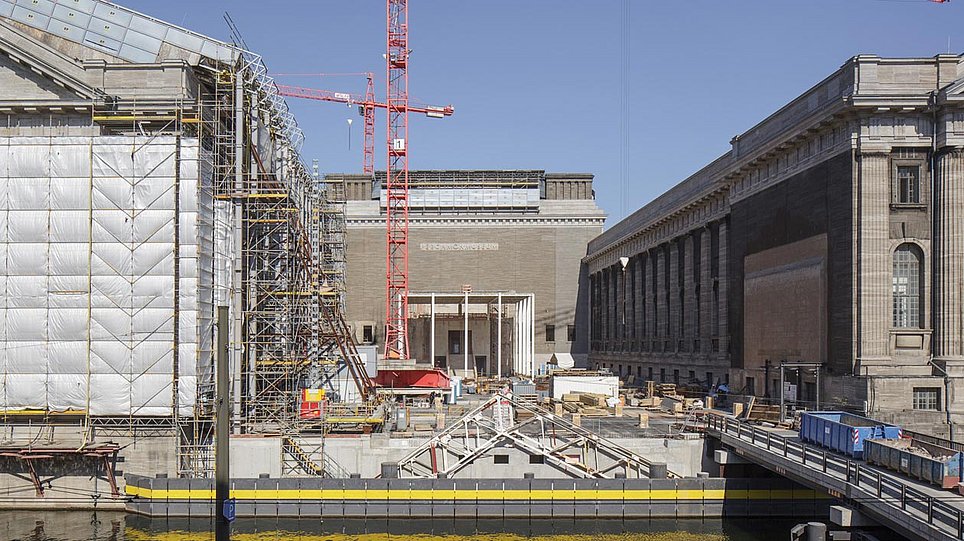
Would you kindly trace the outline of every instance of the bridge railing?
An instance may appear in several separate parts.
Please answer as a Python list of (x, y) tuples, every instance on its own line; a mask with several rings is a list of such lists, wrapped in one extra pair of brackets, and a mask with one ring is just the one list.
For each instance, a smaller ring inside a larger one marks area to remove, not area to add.
[[(878, 471), (861, 461), (857, 461), (831, 451), (807, 445), (764, 429), (732, 419), (716, 416), (707, 416), (707, 428), (732, 435), (770, 452), (780, 454), (785, 458), (821, 471), (871, 493), (876, 500), (915, 516), (931, 525), (955, 535), (957, 539), (964, 539), (964, 511), (950, 504), (940, 497), (935, 497)], [(831, 494), (844, 499), (844, 494)], [(949, 493), (947, 497), (958, 497)]]

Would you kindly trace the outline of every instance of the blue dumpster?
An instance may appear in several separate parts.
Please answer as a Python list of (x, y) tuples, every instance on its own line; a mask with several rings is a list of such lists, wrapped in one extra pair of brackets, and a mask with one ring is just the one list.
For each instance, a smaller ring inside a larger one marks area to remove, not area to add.
[(844, 412), (804, 412), (801, 417), (800, 440), (828, 448), (858, 459), (863, 457), (864, 445), (865, 441), (873, 439), (896, 439), (901, 437), (901, 431), (900, 427), (864, 417)]

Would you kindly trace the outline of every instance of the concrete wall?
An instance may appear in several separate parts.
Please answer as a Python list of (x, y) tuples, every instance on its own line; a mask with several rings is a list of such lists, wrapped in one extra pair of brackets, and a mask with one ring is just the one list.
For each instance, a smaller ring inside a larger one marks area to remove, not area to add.
[[(811, 516), (826, 511), (830, 499), (825, 495), (783, 479), (582, 479), (578, 480), (394, 479), (234, 479), (231, 490), (237, 495), (236, 514), (240, 517), (383, 517), (454, 518), (490, 517), (611, 519), (668, 517), (689, 518), (732, 516)], [(211, 480), (180, 480), (131, 478), (126, 489), (132, 498), (128, 506), (129, 512), (154, 517), (193, 517), (205, 520), (212, 515)]]
[[(333, 460), (350, 473), (358, 473), (364, 478), (375, 477), (381, 473), (380, 467), (383, 462), (397, 462), (426, 440), (421, 439), (389, 438), (383, 435), (371, 435), (348, 438), (328, 438), (325, 442), (325, 451)], [(694, 476), (703, 469), (704, 440), (687, 440), (647, 438), (610, 439), (615, 443), (636, 453), (652, 462), (666, 463), (669, 470), (684, 476)], [(524, 473), (534, 473), (537, 478), (564, 478), (568, 476), (545, 464), (531, 464), (526, 454), (514, 448), (501, 447), (487, 453), (470, 466), (461, 471), (456, 477), (488, 479), (498, 478), (521, 479)], [(494, 464), (494, 454), (509, 454), (509, 464)]]

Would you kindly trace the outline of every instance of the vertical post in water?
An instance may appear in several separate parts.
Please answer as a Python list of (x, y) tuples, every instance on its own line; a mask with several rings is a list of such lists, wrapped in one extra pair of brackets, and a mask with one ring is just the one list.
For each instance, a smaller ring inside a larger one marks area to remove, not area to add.
[(229, 398), (228, 350), (229, 313), (227, 306), (217, 306), (216, 377), (215, 475), (216, 541), (228, 541), (230, 537), (230, 525), (229, 518), (225, 514), (225, 503), (229, 498), (230, 479), (229, 462), (229, 439), (231, 406)]

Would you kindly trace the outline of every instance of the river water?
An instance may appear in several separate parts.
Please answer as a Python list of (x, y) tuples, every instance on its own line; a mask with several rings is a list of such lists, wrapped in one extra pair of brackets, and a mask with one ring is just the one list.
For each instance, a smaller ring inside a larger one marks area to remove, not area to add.
[[(542, 520), (466, 520), (360, 519), (356, 520), (282, 519), (259, 519), (238, 519), (232, 526), (232, 541), (374, 541), (388, 540), (407, 541), (436, 539), (455, 541), (537, 540), (542, 541), (764, 541), (787, 539), (790, 527), (807, 519), (605, 520), (578, 519)], [(203, 520), (158, 520), (119, 513), (0, 511), (0, 540), (21, 541), (175, 541), (214, 540), (211, 523)]]

